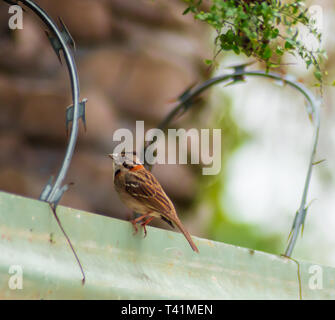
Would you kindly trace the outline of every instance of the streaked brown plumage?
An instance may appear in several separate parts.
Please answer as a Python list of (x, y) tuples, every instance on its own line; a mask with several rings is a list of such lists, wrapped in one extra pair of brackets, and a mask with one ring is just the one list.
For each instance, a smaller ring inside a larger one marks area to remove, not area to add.
[(185, 236), (193, 250), (199, 252), (190, 235), (182, 224), (171, 201), (166, 194), (160, 184), (150, 171), (146, 170), (136, 157), (136, 152), (131, 153), (111, 154), (109, 156), (111, 157), (114, 163), (114, 182), (115, 188), (123, 202), (131, 209), (142, 215), (136, 219), (132, 220), (136, 232), (137, 230), (136, 223), (142, 221), (141, 225), (144, 227), (145, 235), (146, 233), (145, 227), (154, 217), (161, 218), (172, 226), (175, 224)]

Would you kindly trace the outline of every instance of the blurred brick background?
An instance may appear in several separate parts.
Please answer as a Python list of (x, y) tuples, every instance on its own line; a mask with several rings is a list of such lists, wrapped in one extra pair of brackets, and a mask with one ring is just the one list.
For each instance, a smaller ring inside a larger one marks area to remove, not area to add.
[[(121, 128), (135, 129), (135, 120), (145, 120), (146, 130), (158, 124), (173, 106), (168, 100), (176, 97), (193, 82), (201, 80), (206, 72), (203, 59), (211, 55), (209, 43), (209, 33), (205, 26), (194, 21), (191, 15), (182, 16), (185, 6), (182, 1), (144, 0), (35, 0), (56, 20), (58, 16), (62, 18), (75, 40), (77, 48), (75, 56), (80, 78), (81, 98), (88, 98), (87, 109), (87, 134), (80, 123), (80, 132), (75, 154), (66, 181), (75, 183), (64, 195), (61, 204), (101, 214), (127, 219), (130, 214), (119, 200), (112, 187), (112, 165), (107, 155), (115, 145), (112, 140), (114, 130)], [(44, 33), (45, 28), (34, 14), (27, 9), (23, 19), (23, 30), (13, 31), (8, 30), (8, 5), (0, 1), (0, 190), (37, 198), (50, 176), (57, 174), (64, 156), (67, 142), (65, 127), (65, 108), (72, 103), (68, 75), (65, 67), (61, 66)], [(190, 167), (179, 165), (161, 165), (154, 168), (154, 172), (179, 209), (184, 212), (191, 207), (196, 195), (196, 175)]]

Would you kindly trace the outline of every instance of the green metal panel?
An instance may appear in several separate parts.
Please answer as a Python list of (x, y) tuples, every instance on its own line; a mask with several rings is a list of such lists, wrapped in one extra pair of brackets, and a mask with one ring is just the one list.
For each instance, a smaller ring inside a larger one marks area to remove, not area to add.
[[(57, 211), (65, 229), (70, 237), (82, 263), (86, 274), (86, 284), (82, 286), (80, 270), (66, 241), (57, 224), (47, 203), (6, 193), (0, 192), (0, 299), (235, 299), (299, 299), (298, 267), (294, 261), (285, 258), (194, 237), (201, 254), (194, 253), (182, 235), (175, 232), (149, 227), (146, 239), (141, 232), (134, 236), (132, 226), (129, 222), (119, 220), (60, 206)], [(310, 276), (309, 269), (313, 264), (301, 262), (300, 267), (302, 299), (333, 299), (335, 295), (335, 269), (328, 267), (322, 267), (323, 289), (309, 289)], [(9, 270), (11, 265), (21, 266), (23, 270), (23, 290), (11, 290), (9, 286), (10, 277)]]

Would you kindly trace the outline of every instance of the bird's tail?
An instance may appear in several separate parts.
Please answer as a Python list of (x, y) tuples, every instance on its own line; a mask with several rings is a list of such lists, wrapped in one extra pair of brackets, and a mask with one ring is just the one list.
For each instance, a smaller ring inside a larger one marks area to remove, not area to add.
[(199, 251), (197, 247), (193, 241), (190, 235), (181, 222), (177, 216), (176, 216), (172, 218), (174, 219), (170, 219), (173, 221), (183, 234), (189, 243), (191, 247), (195, 252), (199, 253)]

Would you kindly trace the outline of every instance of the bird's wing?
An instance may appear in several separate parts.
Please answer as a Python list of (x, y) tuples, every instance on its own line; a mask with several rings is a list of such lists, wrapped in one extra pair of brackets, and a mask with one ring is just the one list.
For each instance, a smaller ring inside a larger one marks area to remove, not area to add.
[(145, 170), (139, 170), (135, 174), (127, 173), (125, 176), (126, 191), (134, 198), (153, 211), (164, 214), (170, 214), (175, 211), (173, 205), (166, 195), (161, 186), (157, 180), (149, 171)]

